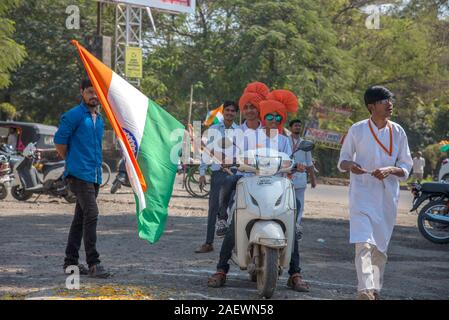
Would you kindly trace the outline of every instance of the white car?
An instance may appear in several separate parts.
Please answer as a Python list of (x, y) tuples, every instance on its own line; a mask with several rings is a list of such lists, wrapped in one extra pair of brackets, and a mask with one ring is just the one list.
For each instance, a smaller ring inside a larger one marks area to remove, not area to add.
[(439, 173), (438, 181), (443, 181), (447, 183), (449, 183), (449, 159), (444, 159), (441, 165), (441, 167)]

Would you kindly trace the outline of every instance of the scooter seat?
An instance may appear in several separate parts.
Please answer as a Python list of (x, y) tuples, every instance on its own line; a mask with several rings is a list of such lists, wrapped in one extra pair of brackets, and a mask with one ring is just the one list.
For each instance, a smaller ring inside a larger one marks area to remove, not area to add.
[(44, 170), (52, 170), (60, 167), (64, 167), (65, 165), (65, 161), (59, 161), (57, 162), (46, 162), (44, 165)]
[(61, 168), (65, 166), (65, 161), (59, 161), (57, 162), (49, 162), (45, 163), (42, 169), (42, 173), (43, 171), (44, 175), (46, 175), (51, 171), (56, 169)]
[(448, 193), (449, 195), (449, 184), (445, 183), (424, 183), (421, 190), (424, 192), (431, 193)]

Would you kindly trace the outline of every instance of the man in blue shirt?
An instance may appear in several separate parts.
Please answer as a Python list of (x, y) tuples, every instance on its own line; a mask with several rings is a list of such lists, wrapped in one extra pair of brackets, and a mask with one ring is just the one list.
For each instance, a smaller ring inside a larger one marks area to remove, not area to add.
[[(57, 152), (66, 162), (64, 175), (68, 181), (70, 190), (76, 195), (77, 199), (75, 213), (70, 230), (65, 254), (64, 271), (68, 266), (77, 265), (81, 274), (88, 274), (92, 277), (101, 278), (107, 278), (110, 274), (100, 265), (99, 254), (96, 249), (96, 230), (99, 211), (96, 201), (102, 178), (101, 166), (102, 160), (102, 143), (104, 124), (103, 118), (98, 111), (99, 100), (90, 80), (83, 80), (81, 86), (82, 102), (65, 113), (61, 118), (59, 128), (55, 135), (54, 140)], [(87, 270), (82, 264), (78, 264), (79, 252), (82, 238), (84, 242), (84, 246), (86, 254), (86, 259), (89, 269)]]

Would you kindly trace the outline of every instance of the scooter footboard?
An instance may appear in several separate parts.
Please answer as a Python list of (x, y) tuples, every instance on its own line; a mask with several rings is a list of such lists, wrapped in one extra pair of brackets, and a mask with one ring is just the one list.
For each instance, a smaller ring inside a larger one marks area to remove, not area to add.
[(257, 221), (253, 226), (250, 233), (249, 244), (257, 244), (272, 248), (279, 249), (281, 254), (281, 258), (280, 261), (282, 266), (286, 267), (289, 265), (291, 254), (292, 248), (291, 244), (288, 240), (280, 224), (274, 221)]

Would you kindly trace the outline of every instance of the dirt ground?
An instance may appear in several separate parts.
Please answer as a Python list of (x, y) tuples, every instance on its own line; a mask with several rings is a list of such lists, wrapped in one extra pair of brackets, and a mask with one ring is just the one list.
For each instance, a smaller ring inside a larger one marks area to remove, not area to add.
[[(98, 227), (98, 249), (103, 264), (113, 272), (113, 277), (105, 280), (95, 280), (82, 276), (79, 290), (66, 290), (66, 276), (62, 269), (65, 247), (74, 207), (63, 200), (41, 196), (38, 201), (18, 202), (10, 197), (0, 202), (0, 299), (258, 299), (255, 284), (249, 281), (246, 271), (242, 271), (232, 263), (226, 286), (219, 289), (208, 288), (206, 284), (208, 276), (214, 272), (222, 239), (215, 239), (215, 251), (205, 254), (195, 254), (194, 250), (205, 240), (207, 208), (207, 199), (193, 199), (183, 190), (178, 179), (169, 208), (169, 217), (165, 233), (157, 244), (152, 245), (138, 238), (133, 196), (129, 188), (121, 188), (116, 196), (109, 193), (110, 185), (101, 190), (99, 198), (100, 215)], [(310, 293), (299, 293), (286, 288), (287, 271), (280, 278), (273, 299), (351, 299), (355, 298), (356, 282), (353, 246), (348, 243), (349, 233), (347, 205), (322, 199), (308, 199), (306, 192), (306, 204), (303, 222), (304, 234), (300, 247), (303, 276), (312, 286)], [(421, 236), (416, 227), (416, 216), (401, 208), (398, 214), (398, 219), (389, 250), (389, 259), (386, 269), (382, 297), (386, 299), (449, 299), (449, 246), (431, 244)], [(82, 248), (80, 262), (84, 262), (84, 252)]]

